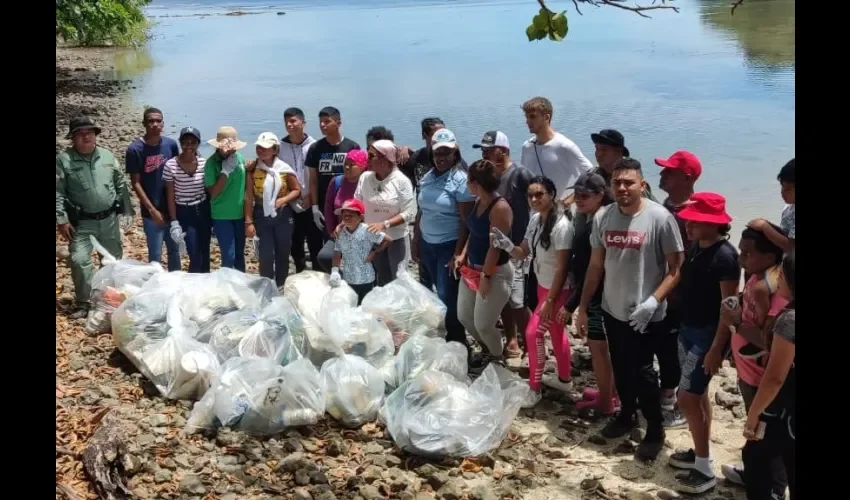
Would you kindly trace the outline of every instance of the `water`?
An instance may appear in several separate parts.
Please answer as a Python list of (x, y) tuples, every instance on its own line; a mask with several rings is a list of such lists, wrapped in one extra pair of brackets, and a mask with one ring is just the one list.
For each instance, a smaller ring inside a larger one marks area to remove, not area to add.
[[(234, 125), (249, 144), (263, 131), (283, 132), (282, 111), (288, 106), (300, 106), (308, 115), (308, 132), (319, 138), (317, 111), (329, 104), (341, 109), (345, 134), (363, 144), (367, 128), (380, 124), (392, 129), (399, 144), (421, 146), (419, 123), (424, 116), (441, 116), (456, 134), (468, 159), (479, 157), (471, 147), (486, 130), (499, 129), (508, 135), (518, 158), (521, 144), (529, 135), (520, 106), (528, 98), (541, 94), (553, 100), (555, 128), (576, 141), (588, 157), (594, 155), (589, 133), (615, 127), (625, 134), (632, 155), (643, 161), (649, 182), (656, 187), (659, 175), (652, 159), (685, 147), (701, 157), (705, 169), (697, 188), (725, 194), (738, 231), (749, 218), (762, 215), (778, 222), (782, 202), (776, 177), (781, 166), (795, 154), (795, 41), (793, 0), (749, 0), (730, 17), (728, 1), (678, 0), (681, 12), (655, 11), (649, 20), (618, 9), (585, 7), (583, 17), (575, 14), (571, 2), (550, 0), (551, 9), (569, 9), (570, 31), (565, 42), (528, 42), (523, 31), (539, 7), (533, 0), (386, 0), (202, 1), (156, 0), (148, 11), (156, 20), (155, 38), (139, 61), (153, 61), (137, 75), (136, 101), (163, 108), (172, 134), (187, 124), (199, 128), (206, 141), (221, 124)], [(258, 14), (240, 16), (213, 15), (235, 10)]]

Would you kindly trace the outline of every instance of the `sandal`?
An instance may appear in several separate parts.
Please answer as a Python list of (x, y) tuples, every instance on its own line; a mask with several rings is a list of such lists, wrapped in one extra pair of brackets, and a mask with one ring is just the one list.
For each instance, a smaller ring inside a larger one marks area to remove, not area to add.
[(512, 359), (521, 358), (524, 354), (522, 350), (518, 348), (519, 349), (511, 349), (505, 348), (503, 355), (504, 359)]

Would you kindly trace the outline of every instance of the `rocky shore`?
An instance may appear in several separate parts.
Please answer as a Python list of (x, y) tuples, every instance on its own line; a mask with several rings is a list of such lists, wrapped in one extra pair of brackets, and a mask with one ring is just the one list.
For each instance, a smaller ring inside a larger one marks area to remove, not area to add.
[[(344, 429), (329, 418), (310, 428), (294, 429), (272, 439), (258, 439), (223, 428), (217, 435), (186, 435), (183, 430), (192, 403), (165, 400), (115, 348), (111, 336), (88, 337), (83, 330), (84, 320), (71, 320), (65, 315), (73, 299), (73, 287), (65, 261), (68, 247), (57, 236), (56, 285), (56, 498), (276, 499), (319, 500), (348, 499), (462, 500), (526, 499), (530, 500), (675, 498), (673, 474), (665, 458), (676, 448), (689, 446), (690, 438), (686, 430), (669, 431), (666, 449), (654, 464), (637, 463), (632, 456), (640, 430), (625, 440), (607, 442), (595, 435), (603, 423), (579, 419), (571, 395), (549, 392), (534, 410), (521, 411), (503, 445), (485, 456), (460, 460), (428, 461), (399, 451), (381, 426), (369, 423), (358, 429)], [(95, 116), (103, 128), (100, 144), (114, 151), (121, 161), (125, 147), (140, 131), (141, 108), (128, 100), (131, 83), (108, 79), (111, 57), (109, 51), (57, 49), (57, 151), (64, 146), (69, 116), (80, 111)], [(717, 475), (721, 463), (739, 462), (744, 411), (732, 368), (725, 367), (711, 385), (712, 400), (716, 402), (713, 447)], [(575, 391), (592, 383), (589, 351), (581, 340), (572, 338)], [(125, 257), (145, 260), (146, 251), (139, 221), (125, 239)], [(721, 483), (703, 499), (744, 499), (743, 490)], [(249, 270), (256, 273), (256, 262), (249, 263)], [(218, 256), (214, 249), (213, 266), (217, 268)]]

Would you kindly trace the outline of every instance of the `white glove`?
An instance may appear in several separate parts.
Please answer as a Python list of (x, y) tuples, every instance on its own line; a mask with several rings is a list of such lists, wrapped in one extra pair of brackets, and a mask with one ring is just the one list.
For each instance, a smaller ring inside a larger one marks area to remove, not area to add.
[(313, 205), (312, 208), (313, 218), (314, 222), (319, 229), (320, 230), (324, 230), (325, 226), (324, 225), (325, 219), (321, 211), (317, 205)]
[(227, 158), (223, 161), (222, 168), (222, 173), (227, 177), (236, 169), (237, 165), (237, 159), (234, 153)]
[(339, 268), (335, 267), (332, 269), (329, 281), (329, 285), (334, 288), (339, 287), (342, 281), (341, 276), (339, 272)]
[(178, 221), (171, 221), (170, 226), (170, 235), (173, 241), (177, 242), (183, 239), (184, 234), (180, 225)]
[(509, 253), (511, 253), (515, 246), (511, 241), (510, 238), (503, 234), (499, 229), (495, 227), (491, 229), (490, 235), (493, 248), (501, 249)]
[(629, 323), (635, 331), (642, 333), (645, 331), (657, 309), (659, 305), (659, 303), (655, 297), (651, 295), (651, 296), (633, 310), (629, 316)]

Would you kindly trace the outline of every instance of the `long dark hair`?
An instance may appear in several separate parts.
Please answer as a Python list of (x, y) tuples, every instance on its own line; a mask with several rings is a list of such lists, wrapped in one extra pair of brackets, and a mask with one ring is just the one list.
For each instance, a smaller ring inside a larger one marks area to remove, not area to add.
[(529, 186), (536, 184), (540, 184), (552, 198), (552, 206), (549, 214), (546, 218), (539, 239), (541, 246), (548, 251), (551, 245), (551, 233), (559, 215), (556, 198), (557, 192), (554, 182), (550, 178), (540, 175), (532, 178), (529, 182)]
[(789, 303), (786, 306), (787, 309), (795, 309), (795, 301), (796, 297), (795, 288), (795, 263), (796, 259), (795, 254), (795, 250), (793, 248), (783, 256), (782, 266), (783, 278), (788, 286), (791, 296)]

